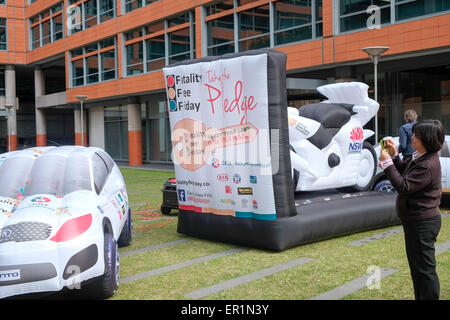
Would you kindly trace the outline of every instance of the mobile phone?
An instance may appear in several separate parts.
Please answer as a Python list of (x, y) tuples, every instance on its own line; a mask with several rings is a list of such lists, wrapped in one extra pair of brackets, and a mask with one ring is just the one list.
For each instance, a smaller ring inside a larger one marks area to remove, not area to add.
[(384, 144), (384, 138), (380, 140), (380, 145), (382, 149), (383, 150), (387, 152), (387, 151)]

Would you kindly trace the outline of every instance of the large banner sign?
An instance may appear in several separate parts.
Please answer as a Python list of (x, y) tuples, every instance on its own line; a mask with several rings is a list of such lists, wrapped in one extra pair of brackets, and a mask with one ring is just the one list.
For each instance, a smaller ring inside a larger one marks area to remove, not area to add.
[(173, 148), (172, 154), (176, 172), (178, 197), (180, 209), (204, 213), (269, 220), (275, 220), (276, 216), (272, 176), (270, 149), (267, 73), (267, 54), (261, 54), (204, 62), (196, 62), (164, 68)]

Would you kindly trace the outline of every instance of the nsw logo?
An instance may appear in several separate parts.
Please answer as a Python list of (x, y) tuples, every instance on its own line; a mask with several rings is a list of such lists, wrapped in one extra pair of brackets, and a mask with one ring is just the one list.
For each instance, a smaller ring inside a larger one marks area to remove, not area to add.
[(350, 142), (348, 150), (351, 151), (361, 151), (363, 146), (363, 143), (362, 143), (364, 136), (362, 127), (356, 127), (351, 130), (350, 137), (351, 142)]
[(233, 177), (233, 181), (235, 184), (239, 184), (241, 181), (241, 176), (238, 174), (234, 174)]

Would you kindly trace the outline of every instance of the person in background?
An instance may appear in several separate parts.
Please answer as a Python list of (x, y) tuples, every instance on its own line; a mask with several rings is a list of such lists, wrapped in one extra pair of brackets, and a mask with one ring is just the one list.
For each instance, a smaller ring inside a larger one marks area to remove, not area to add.
[(414, 151), (415, 151), (412, 145), (412, 127), (417, 121), (417, 113), (412, 109), (407, 109), (404, 114), (404, 120), (406, 123), (399, 128), (399, 147), (398, 152), (402, 154), (403, 157), (411, 157)]
[(412, 146), (416, 150), (409, 159), (400, 159), (394, 141), (390, 140), (385, 141), (386, 150), (380, 150), (380, 165), (398, 193), (396, 201), (396, 209), (404, 230), (406, 252), (414, 288), (415, 300), (439, 300), (440, 288), (439, 279), (436, 270), (435, 243), (441, 227), (440, 203), (442, 191), (441, 180), (441, 167), (438, 152), (442, 147), (445, 137), (445, 133), (440, 120), (426, 120), (412, 125)]

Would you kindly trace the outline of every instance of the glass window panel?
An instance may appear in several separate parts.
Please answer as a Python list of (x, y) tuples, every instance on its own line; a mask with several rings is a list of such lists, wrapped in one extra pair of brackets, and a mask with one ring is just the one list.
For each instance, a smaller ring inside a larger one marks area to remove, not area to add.
[(99, 69), (98, 60), (98, 55), (94, 55), (86, 58), (87, 72), (87, 83), (94, 83), (99, 81), (98, 74), (98, 67)]
[(168, 27), (172, 27), (178, 25), (186, 23), (190, 21), (189, 14), (190, 13), (186, 13), (186, 14), (181, 15), (175, 18), (171, 19), (168, 20)]
[(93, 26), (97, 24), (97, 0), (88, 0), (88, 1), (84, 3), (85, 13), (85, 27), (88, 28)]
[(35, 16), (30, 18), (30, 24), (33, 24), (39, 21), (39, 15), (37, 15)]
[(50, 10), (46, 10), (40, 13), (41, 17), (41, 20), (50, 16)]
[(183, 61), (189, 59), (190, 59), (190, 53), (182, 53), (184, 54), (173, 55), (175, 56), (170, 56), (169, 63), (170, 64), (177, 62)]
[(113, 50), (101, 53), (102, 67), (102, 81), (113, 79), (115, 78), (115, 54), (114, 50)]
[(112, 19), (114, 16), (114, 0), (100, 0), (100, 12), (101, 22), (103, 22)]
[(206, 7), (206, 14), (207, 16), (225, 11), (231, 9), (233, 9), (233, 0), (228, 0), (226, 1), (212, 5), (208, 7)]
[(126, 46), (127, 52), (127, 75), (131, 75), (136, 74), (143, 73), (143, 44), (140, 40), (140, 42), (130, 45)]
[(396, 20), (402, 20), (411, 18), (435, 13), (450, 10), (450, 0), (418, 0), (410, 2), (402, 3), (397, 0), (396, 2), (400, 2), (399, 4), (396, 4)]
[(312, 22), (312, 10), (311, 1), (282, 0), (275, 2), (275, 30), (280, 30), (288, 28), (293, 27), (304, 25)]
[(266, 5), (239, 13), (240, 37), (242, 39), (255, 36), (264, 34), (269, 32), (269, 7), (270, 6)]
[[(367, 28), (367, 22), (368, 16), (365, 10), (363, 13), (349, 16), (340, 19), (340, 31), (342, 32), (359, 29)], [(381, 24), (390, 23), (390, 7), (385, 7), (380, 10), (381, 16)]]
[(50, 33), (50, 20), (47, 21), (41, 24), (42, 28), (42, 35), (43, 45), (45, 45), (51, 42)]
[(322, 0), (315, 0), (316, 2), (316, 21), (322, 21), (323, 19), (323, 7)]
[(207, 22), (208, 38), (208, 46), (211, 46), (219, 44), (233, 42), (234, 40), (234, 19), (233, 15), (223, 17)]
[(52, 12), (53, 14), (61, 11), (62, 9), (62, 2), (56, 5), (52, 8)]
[(127, 41), (132, 40), (137, 38), (142, 37), (142, 28), (138, 28), (138, 29), (133, 30), (125, 33), (125, 40)]
[(83, 59), (81, 59), (72, 62), (72, 75), (73, 83), (72, 81), (73, 86), (77, 86), (85, 84), (84, 83), (84, 77), (83, 79), (84, 72), (83, 63)]
[(217, 46), (208, 48), (208, 55), (212, 56), (216, 56), (221, 55), (228, 53), (232, 53), (236, 51), (235, 50), (234, 41), (233, 43), (229, 43), (224, 45)]
[(93, 52), (98, 50), (98, 44), (96, 43), (92, 43), (94, 44), (91, 44), (87, 46), (86, 47), (86, 53), (88, 53)]
[(300, 28), (290, 29), (283, 31), (282, 31), (275, 33), (275, 45), (281, 45), (289, 43), (294, 42), (310, 39), (312, 38), (312, 27), (310, 26), (306, 26)]
[(63, 36), (63, 28), (62, 15), (58, 15), (52, 19), (53, 26), (53, 30), (54, 34), (53, 33), (54, 40), (57, 40), (62, 38)]
[(170, 55), (178, 54), (188, 52), (190, 51), (190, 35), (189, 28), (185, 28), (169, 34), (169, 51)]
[[(40, 47), (40, 26), (38, 25), (31, 29), (32, 43), (32, 48), (34, 49)], [(1, 27), (0, 29), (1, 31)]]
[(105, 48), (111, 46), (115, 45), (114, 44), (114, 38), (110, 38), (105, 40), (100, 41), (100, 48)]
[(129, 12), (139, 8), (142, 7), (142, 0), (130, 0), (132, 1), (127, 1), (125, 2), (126, 12)]
[(246, 40), (241, 40), (239, 41), (240, 51), (244, 51), (269, 47), (270, 45), (270, 36), (268, 35), (264, 35), (266, 36), (263, 36)]
[(161, 69), (165, 66), (165, 46), (164, 35), (162, 35), (157, 37), (146, 40), (147, 60), (147, 70), (150, 71)]
[(164, 30), (164, 21), (159, 21), (161, 22), (154, 23), (145, 27), (145, 31), (147, 35), (152, 33), (157, 32)]
[(367, 8), (372, 5), (376, 5), (380, 7), (390, 6), (390, 0), (340, 0), (340, 14), (343, 15), (360, 12), (366, 12)]

